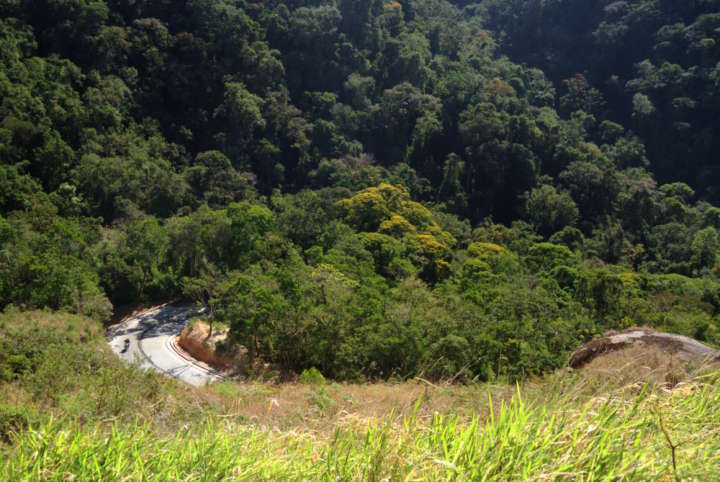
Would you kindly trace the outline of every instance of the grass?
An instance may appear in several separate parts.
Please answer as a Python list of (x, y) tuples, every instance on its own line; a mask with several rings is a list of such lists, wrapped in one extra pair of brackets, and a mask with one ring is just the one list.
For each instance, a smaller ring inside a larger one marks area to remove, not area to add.
[[(0, 480), (572, 480), (717, 480), (720, 471), (720, 377), (714, 372), (698, 369), (681, 373), (686, 378), (671, 390), (664, 387), (660, 354), (619, 354), (615, 361), (599, 361), (584, 372), (564, 371), (519, 385), (485, 384), (451, 387), (421, 381), (362, 385), (330, 384), (221, 384), (197, 390), (119, 364), (86, 320), (68, 315), (37, 312), (0, 314), (1, 338), (7, 346), (22, 339), (28, 347), (41, 340), (45, 344), (26, 371), (0, 383)], [(40, 374), (54, 372), (59, 382)]]
[(281, 431), (214, 418), (172, 435), (158, 436), (149, 424), (74, 426), (54, 420), (18, 435), (0, 473), (3, 480), (79, 480), (511, 480), (607, 480), (612, 479), (653, 480), (674, 479), (671, 449), (661, 428), (661, 419), (677, 447), (677, 477), (686, 480), (716, 480), (720, 464), (720, 390), (713, 379), (699, 380), (668, 393), (643, 389), (633, 397), (619, 396), (597, 397), (579, 405), (576, 400), (554, 400), (552, 405), (532, 405), (524, 402), (520, 394), (491, 412), (489, 419), (435, 414), (427, 419), (417, 416), (423, 401), (419, 401), (412, 416), (396, 417), (391, 414), (382, 420), (364, 427), (351, 423), (339, 424), (332, 433)]

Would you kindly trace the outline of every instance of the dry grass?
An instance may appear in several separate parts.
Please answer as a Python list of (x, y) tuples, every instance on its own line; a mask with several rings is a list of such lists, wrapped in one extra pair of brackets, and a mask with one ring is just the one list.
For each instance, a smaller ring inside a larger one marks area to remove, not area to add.
[(439, 413), (452, 413), (466, 418), (474, 414), (484, 416), (488, 411), (488, 395), (492, 396), (497, 404), (512, 397), (515, 388), (507, 385), (489, 385), (454, 386), (430, 385), (421, 381), (396, 383), (305, 385), (299, 383), (269, 384), (258, 382), (241, 383), (225, 382), (208, 386), (208, 396), (215, 397), (216, 402), (222, 405), (228, 418), (239, 422), (282, 429), (301, 429), (316, 432), (331, 432), (340, 424), (369, 424), (386, 417), (391, 412), (397, 417), (408, 416), (414, 412), (418, 401), (422, 401), (418, 415), (424, 419)]

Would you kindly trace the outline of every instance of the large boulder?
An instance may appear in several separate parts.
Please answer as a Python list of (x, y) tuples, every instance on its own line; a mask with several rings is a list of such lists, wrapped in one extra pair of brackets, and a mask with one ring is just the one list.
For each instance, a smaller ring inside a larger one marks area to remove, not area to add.
[(702, 360), (709, 362), (715, 362), (720, 360), (720, 351), (706, 345), (694, 339), (680, 335), (660, 332), (647, 328), (633, 328), (620, 332), (610, 331), (602, 337), (591, 341), (581, 346), (572, 355), (569, 362), (570, 367), (577, 369), (583, 367), (598, 357), (608, 353), (631, 348), (641, 348), (645, 347), (658, 349), (678, 361)]

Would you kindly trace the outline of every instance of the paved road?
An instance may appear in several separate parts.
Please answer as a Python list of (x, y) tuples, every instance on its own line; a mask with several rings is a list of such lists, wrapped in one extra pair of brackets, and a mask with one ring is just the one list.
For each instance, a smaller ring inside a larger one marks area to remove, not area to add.
[[(141, 313), (109, 328), (109, 343), (114, 352), (123, 359), (131, 363), (135, 363), (142, 368), (153, 369), (192, 385), (197, 386), (202, 386), (210, 382), (220, 380), (221, 376), (194, 363), (187, 358), (180, 355), (173, 346), (173, 341), (182, 331), (189, 319), (200, 312), (192, 308), (168, 305), (164, 305)], [(125, 339), (131, 341), (125, 351)]]

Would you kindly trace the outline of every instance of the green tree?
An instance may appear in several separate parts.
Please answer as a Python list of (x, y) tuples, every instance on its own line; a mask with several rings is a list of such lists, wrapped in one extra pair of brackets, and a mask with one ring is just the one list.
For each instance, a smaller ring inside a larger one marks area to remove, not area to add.
[(708, 227), (699, 231), (694, 235), (691, 246), (692, 258), (692, 262), (696, 269), (700, 270), (707, 269), (711, 269), (717, 264), (718, 254), (720, 251), (720, 238), (715, 227)]
[(557, 191), (552, 185), (545, 185), (534, 189), (527, 194), (525, 208), (527, 218), (539, 232), (545, 236), (549, 236), (568, 226), (572, 226), (578, 218), (579, 212), (577, 207), (571, 196), (567, 192)]

